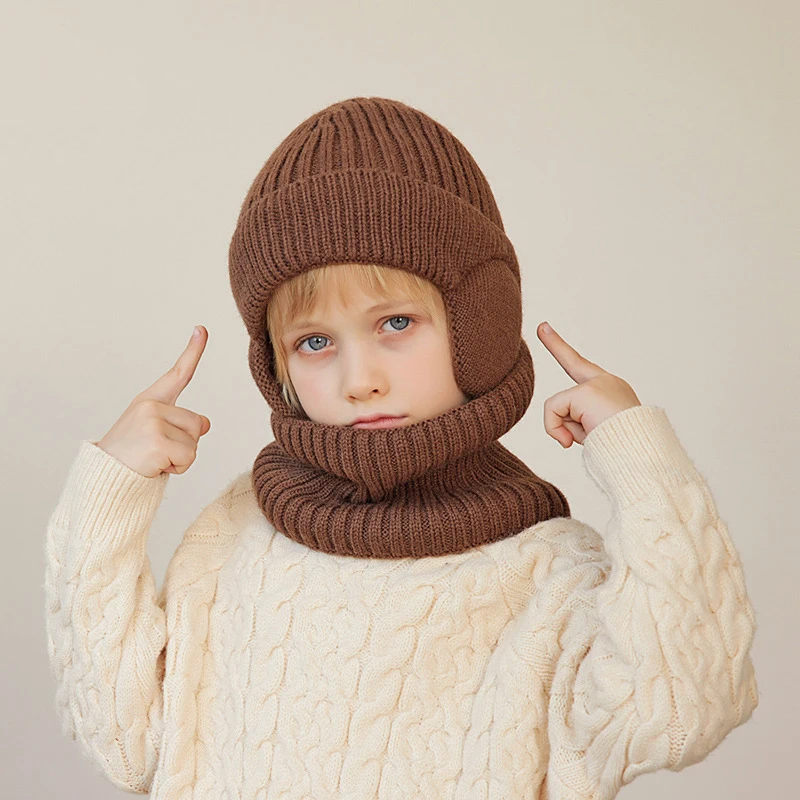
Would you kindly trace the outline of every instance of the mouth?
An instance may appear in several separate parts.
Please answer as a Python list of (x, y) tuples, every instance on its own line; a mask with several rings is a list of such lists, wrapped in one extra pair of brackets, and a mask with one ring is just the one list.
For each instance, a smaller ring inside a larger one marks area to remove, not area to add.
[(376, 429), (396, 427), (402, 424), (403, 420), (407, 417), (395, 417), (383, 416), (385, 417), (376, 418), (365, 421), (356, 422), (351, 425), (352, 428)]

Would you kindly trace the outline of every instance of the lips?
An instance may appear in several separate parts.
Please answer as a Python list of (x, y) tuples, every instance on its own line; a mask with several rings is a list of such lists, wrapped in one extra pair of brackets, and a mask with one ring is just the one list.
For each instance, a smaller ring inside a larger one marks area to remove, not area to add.
[(354, 423), (350, 426), (354, 428), (371, 429), (375, 429), (396, 427), (401, 424), (405, 417), (389, 417), (386, 416), (382, 417)]

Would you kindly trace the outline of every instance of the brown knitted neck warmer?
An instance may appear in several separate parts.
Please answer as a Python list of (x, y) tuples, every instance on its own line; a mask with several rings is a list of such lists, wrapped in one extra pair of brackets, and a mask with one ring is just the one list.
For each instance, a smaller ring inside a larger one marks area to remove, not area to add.
[[(264, 514), (279, 532), (313, 549), (343, 555), (379, 558), (421, 557), (455, 553), (518, 533), (543, 520), (571, 515), (564, 493), (539, 477), (497, 440), (524, 415), (533, 395), (534, 375), (531, 353), (521, 335), (522, 314), (519, 266), (486, 178), (462, 143), (449, 131), (422, 112), (393, 99), (356, 97), (331, 105), (299, 124), (269, 157), (245, 196), (228, 255), (233, 295), (250, 337), (249, 362), (254, 381), (273, 410), (271, 424), (275, 439), (258, 453), (252, 471), (253, 488)], [(455, 380), (470, 401), (435, 417), (406, 426), (384, 429), (362, 429), (318, 423), (301, 417), (286, 404), (274, 372), (274, 356), (266, 327), (266, 307), (277, 285), (300, 273), (328, 263), (373, 263), (413, 271), (436, 284), (442, 295), (448, 319)]]

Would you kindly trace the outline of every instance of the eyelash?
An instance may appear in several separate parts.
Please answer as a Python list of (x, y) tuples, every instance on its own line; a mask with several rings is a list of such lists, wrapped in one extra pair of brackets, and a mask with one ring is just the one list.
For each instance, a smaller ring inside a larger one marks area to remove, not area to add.
[[(408, 315), (394, 315), (383, 320), (381, 324), (381, 327), (389, 321), (397, 319), (405, 319), (409, 321), (409, 324), (404, 328), (400, 330), (395, 330), (394, 333), (401, 334), (410, 329), (417, 321), (417, 319)], [(300, 340), (294, 347), (294, 351), (299, 351), (300, 347), (307, 341), (312, 338), (318, 338), (329, 339), (329, 337), (318, 335), (311, 335)], [(323, 352), (320, 350), (310, 352)]]

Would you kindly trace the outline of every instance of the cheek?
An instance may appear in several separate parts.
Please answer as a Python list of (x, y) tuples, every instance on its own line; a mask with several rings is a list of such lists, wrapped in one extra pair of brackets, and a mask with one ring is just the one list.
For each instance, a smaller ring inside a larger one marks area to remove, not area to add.
[(319, 392), (325, 381), (324, 375), (320, 375), (319, 371), (314, 371), (296, 363), (290, 364), (289, 373), (295, 389), (300, 396), (313, 397), (314, 394)]
[(435, 391), (434, 387), (440, 388), (453, 383), (453, 371), (451, 357), (448, 343), (435, 338), (422, 350), (411, 355), (405, 364), (405, 369), (409, 375), (413, 375), (422, 380)]

